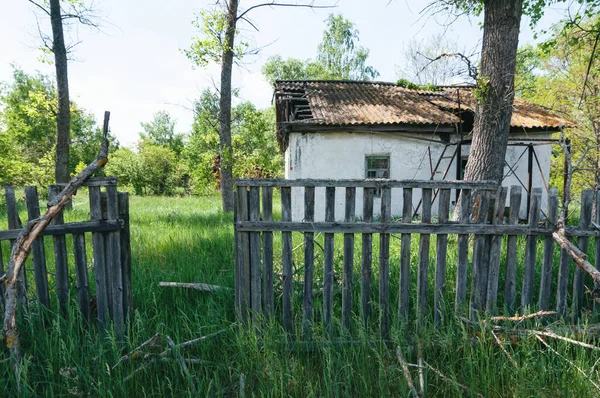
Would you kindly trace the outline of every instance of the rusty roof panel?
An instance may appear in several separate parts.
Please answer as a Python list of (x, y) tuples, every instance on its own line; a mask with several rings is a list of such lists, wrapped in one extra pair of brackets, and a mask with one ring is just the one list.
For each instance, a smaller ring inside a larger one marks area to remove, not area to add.
[[(303, 92), (312, 112), (312, 119), (302, 119), (302, 123), (321, 125), (349, 125), (438, 124), (453, 125), (461, 120), (453, 113), (459, 108), (464, 109), (475, 110), (476, 104), (472, 87), (444, 87), (439, 91), (411, 90), (397, 86), (393, 83), (379, 82), (344, 81), (279, 81), (275, 83), (276, 97), (291, 93)], [(561, 118), (549, 110), (516, 98), (514, 103), (513, 116), (511, 122), (512, 127), (556, 129), (560, 127), (570, 127), (575, 124), (565, 118)]]

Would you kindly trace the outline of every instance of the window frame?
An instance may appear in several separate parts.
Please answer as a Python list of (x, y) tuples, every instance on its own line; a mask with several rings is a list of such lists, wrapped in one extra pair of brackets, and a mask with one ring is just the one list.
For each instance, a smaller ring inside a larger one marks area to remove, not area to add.
[[(379, 177), (368, 177), (369, 171), (374, 171), (376, 174), (378, 170), (387, 170), (387, 179), (391, 178), (391, 154), (387, 153), (377, 153), (375, 154), (365, 154), (365, 159), (364, 163), (365, 167), (364, 175), (366, 179), (377, 178)], [(387, 160), (387, 169), (379, 168), (369, 168), (369, 160)], [(381, 197), (381, 189), (376, 189), (375, 193), (375, 197)]]

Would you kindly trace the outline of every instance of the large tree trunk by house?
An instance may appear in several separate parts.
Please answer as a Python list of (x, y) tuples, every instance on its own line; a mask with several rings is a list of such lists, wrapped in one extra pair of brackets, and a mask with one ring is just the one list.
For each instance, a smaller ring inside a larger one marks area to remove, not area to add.
[(68, 80), (67, 55), (64, 38), (61, 12), (60, 5), (60, 0), (50, 0), (50, 9), (51, 23), (53, 35), (53, 51), (55, 58), (55, 64), (57, 85), (58, 109), (56, 118), (57, 124), (56, 147), (55, 170), (55, 178), (57, 183), (66, 183), (70, 180), (69, 171), (70, 122), (70, 106)]
[(500, 182), (503, 176), (504, 162), (508, 140), (514, 95), (514, 80), (519, 31), (523, 5), (523, 0), (485, 0), (482, 54), (478, 85), (481, 96), (474, 122), (473, 139), (465, 176), (465, 180), (494, 180)]
[(225, 41), (222, 60), (220, 91), (220, 105), (219, 114), (220, 128), (219, 132), (221, 157), (220, 168), (222, 203), (224, 211), (233, 211), (233, 178), (232, 174), (233, 156), (231, 134), (231, 99), (232, 71), (234, 55), (234, 50), (233, 50), (237, 17), (238, 0), (230, 0), (228, 5), (227, 26)]

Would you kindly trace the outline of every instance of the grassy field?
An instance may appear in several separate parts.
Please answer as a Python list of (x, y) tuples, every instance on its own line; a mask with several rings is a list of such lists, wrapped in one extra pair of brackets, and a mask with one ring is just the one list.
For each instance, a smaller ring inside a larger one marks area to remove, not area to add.
[[(233, 239), (232, 216), (220, 212), (220, 199), (215, 196), (201, 198), (185, 197), (179, 198), (131, 197), (131, 232), (132, 236), (134, 313), (125, 347), (118, 346), (110, 332), (102, 335), (93, 328), (83, 327), (77, 312), (75, 288), (71, 290), (72, 305), (67, 321), (52, 312), (45, 328), (40, 319), (39, 308), (33, 303), (21, 323), (24, 358), (21, 366), (23, 391), (17, 394), (12, 369), (8, 362), (0, 362), (0, 383), (5, 389), (3, 396), (79, 396), (100, 397), (238, 396), (243, 389), (246, 397), (261, 396), (408, 396), (409, 389), (396, 356), (396, 347), (400, 347), (408, 363), (417, 363), (417, 346), (421, 347), (423, 360), (445, 374), (446, 380), (430, 369), (423, 369), (426, 396), (446, 397), (482, 395), (492, 397), (554, 397), (597, 396), (599, 392), (593, 383), (600, 384), (596, 363), (600, 352), (562, 341), (547, 339), (550, 349), (532, 335), (511, 340), (500, 334), (501, 347), (488, 329), (480, 325), (466, 327), (458, 318), (448, 318), (442, 327), (427, 326), (417, 334), (412, 325), (402, 325), (393, 312), (392, 343), (383, 343), (372, 333), (356, 328), (352, 345), (323, 344), (304, 349), (283, 342), (286, 337), (277, 322), (256, 333), (236, 328), (233, 292), (210, 293), (158, 287), (158, 281), (204, 282), (233, 288)], [(186, 377), (174, 354), (154, 363), (138, 358), (113, 368), (123, 353), (134, 348), (157, 333), (167, 334), (178, 343), (223, 330), (227, 331), (181, 351), (183, 357), (198, 360), (188, 365), (191, 377)], [(392, 303), (397, 302), (397, 281), (399, 241), (392, 239), (391, 268)], [(456, 246), (451, 242), (449, 250), (448, 301), (452, 299)], [(67, 220), (84, 220), (87, 215), (81, 194)], [(341, 241), (336, 246), (336, 273), (342, 268)], [(336, 286), (335, 314), (339, 320), (340, 292)], [(293, 297), (301, 297), (300, 270)], [(315, 297), (316, 319), (320, 319), (320, 296)], [(356, 237), (356, 265), (360, 257), (360, 239)], [(295, 264), (301, 264), (302, 250), (295, 250)], [(539, 324), (520, 324), (519, 329), (535, 329)], [(418, 369), (413, 367), (410, 372), (418, 385)], [(316, 270), (322, 266), (322, 256), (317, 252)], [(303, 240), (299, 234), (293, 238), (295, 248)], [(372, 291), (377, 295), (377, 277), (375, 273)], [(4, 209), (0, 203), (0, 220), (5, 220)], [(47, 252), (51, 253), (51, 240), (46, 238)], [(315, 272), (317, 293), (321, 275)], [(9, 254), (3, 245), (5, 261)], [(359, 291), (357, 273), (355, 292)]]

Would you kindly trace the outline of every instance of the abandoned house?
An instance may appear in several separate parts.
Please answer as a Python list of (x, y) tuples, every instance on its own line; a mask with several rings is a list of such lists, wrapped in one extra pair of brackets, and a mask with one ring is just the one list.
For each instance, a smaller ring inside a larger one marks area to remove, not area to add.
[[(276, 81), (274, 98), (276, 105), (277, 133), (280, 149), (285, 152), (285, 178), (290, 179), (355, 179), (366, 178), (458, 180), (462, 179), (469, 154), (476, 102), (472, 86), (440, 87), (438, 91), (425, 91), (402, 88), (393, 83), (348, 81)], [(542, 209), (546, 206), (552, 146), (557, 141), (552, 135), (572, 123), (546, 109), (515, 98), (509, 142), (505, 162), (503, 186), (520, 185), (528, 191), (536, 187), (543, 187)], [(292, 215), (295, 220), (303, 218), (303, 188), (294, 188), (292, 194)], [(392, 192), (392, 215), (399, 215), (402, 210), (402, 197), (398, 189)], [(336, 220), (343, 220), (344, 192), (336, 192)], [(419, 215), (420, 192), (415, 191), (413, 201), (414, 213)], [(315, 208), (315, 221), (324, 220), (324, 206)], [(317, 188), (315, 202), (324, 204), (324, 188)], [(356, 209), (362, 209), (362, 192), (356, 191)], [(522, 201), (521, 216), (526, 217), (529, 201)], [(380, 204), (376, 195), (374, 209), (379, 209)], [(433, 203), (434, 215), (438, 206)], [(453, 191), (453, 204), (457, 196)]]

